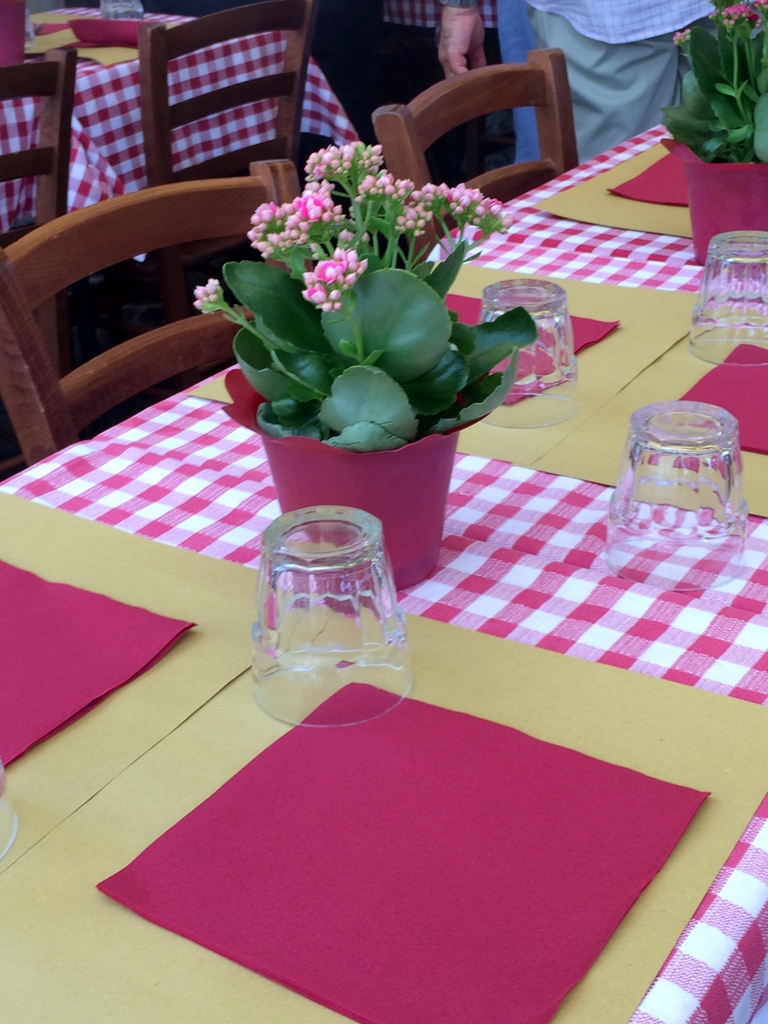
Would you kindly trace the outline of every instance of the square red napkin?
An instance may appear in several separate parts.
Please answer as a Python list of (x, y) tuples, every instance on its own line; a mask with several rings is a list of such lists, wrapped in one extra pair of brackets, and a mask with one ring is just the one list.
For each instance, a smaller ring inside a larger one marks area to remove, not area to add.
[[(768, 364), (758, 365), (744, 365), (742, 360), (749, 359), (752, 346), (743, 345), (737, 347), (722, 364), (715, 367), (693, 386), (682, 398), (686, 400), (710, 403), (725, 409), (738, 419), (741, 449), (768, 455), (768, 424), (766, 420), (764, 403), (768, 388)], [(766, 354), (759, 349), (753, 358), (757, 361)]]
[(193, 623), (169, 618), (64, 584), (54, 583), (4, 562), (0, 562), (0, 592), (4, 596), (0, 621), (0, 649), (3, 655), (0, 676), (0, 758), (7, 764), (119, 686), (131, 680), (161, 658)]
[(669, 153), (635, 177), (607, 191), (633, 200), (664, 205), (688, 206), (688, 195), (683, 161), (676, 155)]
[[(571, 315), (574, 334), (574, 351), (577, 352), (604, 339), (619, 326), (619, 321), (603, 321)], [(458, 314), (461, 322), (472, 325), (476, 325), (480, 318), (482, 303), (480, 299), (452, 294), (446, 296), (446, 306)]]
[[(381, 718), (350, 728), (296, 728), (265, 750), (209, 798), (98, 889), (145, 917), (364, 1024), (546, 1024), (568, 991), (583, 977), (627, 911), (663, 864), (707, 795), (566, 749), (493, 722), (408, 699)], [(354, 683), (331, 700), (375, 700), (381, 692)]]

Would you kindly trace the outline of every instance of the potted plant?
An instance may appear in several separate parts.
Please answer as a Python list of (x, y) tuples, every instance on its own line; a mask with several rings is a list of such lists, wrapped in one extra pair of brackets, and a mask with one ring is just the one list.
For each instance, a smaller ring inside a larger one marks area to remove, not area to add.
[[(234, 340), (235, 357), (251, 391), (255, 427), (263, 438), (283, 511), (315, 504), (345, 504), (361, 507), (382, 519), (399, 587), (424, 577), (436, 562), (458, 429), (484, 417), (502, 402), (515, 378), (518, 348), (535, 340), (536, 329), (527, 311), (515, 309), (491, 323), (467, 327), (446, 307), (445, 298), (464, 261), (470, 259), (477, 244), (504, 226), (500, 204), (465, 186), (429, 185), (420, 190), (382, 170), (381, 147), (359, 144), (319, 151), (307, 161), (305, 191), (289, 204), (264, 204), (255, 211), (248, 237), (267, 262), (245, 261), (224, 264), (223, 277), (236, 302), (228, 303), (217, 280), (195, 289), (195, 304), (203, 313), (221, 311), (240, 328)], [(426, 227), (435, 223), (445, 232), (443, 259), (434, 261), (422, 239)], [(457, 239), (450, 235), (449, 222), (457, 228)]]
[(674, 37), (692, 64), (682, 81), (682, 105), (664, 108), (664, 123), (678, 144), (674, 151), (684, 159), (697, 263), (704, 263), (709, 241), (714, 234), (732, 230), (768, 230), (768, 50), (766, 42), (767, 0), (750, 0), (736, 4), (713, 0), (713, 33), (698, 25)]

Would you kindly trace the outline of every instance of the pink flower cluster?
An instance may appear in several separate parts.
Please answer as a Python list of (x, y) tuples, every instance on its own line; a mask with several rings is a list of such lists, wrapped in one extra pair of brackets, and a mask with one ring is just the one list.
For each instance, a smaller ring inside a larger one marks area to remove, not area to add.
[(738, 3), (725, 8), (720, 12), (719, 16), (723, 24), (729, 26), (736, 26), (742, 19), (746, 23), (750, 23), (754, 24), (760, 21), (760, 16), (755, 7), (762, 6), (758, 0), (754, 3)]
[(320, 223), (331, 226), (342, 223), (344, 219), (342, 208), (333, 200), (331, 183), (312, 183), (293, 201), (279, 206), (273, 202), (263, 204), (257, 208), (251, 219), (251, 229), (247, 235), (253, 248), (257, 249), (265, 258), (307, 245), (313, 225)]
[(211, 312), (220, 307), (223, 301), (223, 291), (219, 281), (216, 279), (210, 278), (206, 284), (195, 287), (194, 292), (195, 300), (193, 304), (198, 311), (205, 312)]
[(330, 312), (342, 308), (342, 293), (351, 288), (368, 267), (368, 259), (360, 259), (357, 253), (353, 250), (336, 249), (332, 259), (320, 260), (314, 269), (303, 274), (305, 288), (302, 292), (303, 298), (317, 306), (323, 311)]
[(383, 165), (382, 147), (377, 145), (365, 147), (358, 143), (345, 145), (340, 147), (324, 148), (313, 154), (308, 158), (305, 169), (307, 180), (316, 181), (355, 178), (363, 177), (368, 173), (377, 173)]

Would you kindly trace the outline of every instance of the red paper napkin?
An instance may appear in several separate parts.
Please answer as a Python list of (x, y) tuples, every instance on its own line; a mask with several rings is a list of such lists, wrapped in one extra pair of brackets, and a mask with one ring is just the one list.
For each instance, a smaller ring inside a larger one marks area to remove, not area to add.
[(0, 758), (7, 764), (22, 753), (159, 660), (193, 623), (172, 619), (64, 584), (50, 583), (33, 574), (0, 561), (0, 592), (3, 596), (0, 632), (2, 667), (0, 674)]
[[(574, 334), (574, 351), (577, 352), (604, 339), (620, 325), (619, 321), (603, 321), (571, 315)], [(458, 314), (461, 322), (475, 326), (479, 322), (482, 304), (481, 299), (452, 294), (446, 296), (446, 306)]]
[(141, 20), (123, 19), (78, 18), (70, 21), (69, 26), (79, 40), (91, 46), (119, 46), (138, 47), (138, 27), (141, 23)]
[(679, 158), (670, 153), (666, 155), (635, 177), (607, 190), (623, 197), (644, 202), (667, 205), (688, 206), (688, 198), (684, 164)]
[(768, 423), (765, 411), (765, 397), (768, 392), (768, 364), (758, 365), (743, 365), (744, 360), (751, 358), (756, 362), (765, 357), (765, 351), (751, 346), (743, 345), (737, 347), (721, 365), (717, 366), (708, 373), (681, 398), (687, 400), (710, 403), (724, 408), (738, 419), (741, 449), (768, 455)]
[[(589, 757), (495, 723), (407, 699), (387, 715), (359, 726), (331, 729), (296, 728), (273, 744), (121, 871), (99, 884), (99, 889), (149, 919), (364, 1024), (546, 1024), (565, 995), (583, 977), (633, 902), (661, 867), (707, 795)], [(353, 684), (331, 699), (376, 701), (381, 691)]]

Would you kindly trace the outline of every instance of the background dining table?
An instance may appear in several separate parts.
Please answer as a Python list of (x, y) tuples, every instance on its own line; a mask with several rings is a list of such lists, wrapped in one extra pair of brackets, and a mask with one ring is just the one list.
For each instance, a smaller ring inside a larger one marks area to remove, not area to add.
[[(614, 577), (601, 560), (605, 518), (627, 421), (623, 401), (659, 381), (674, 391), (678, 383), (663, 369), (686, 357), (686, 332), (700, 275), (689, 238), (577, 221), (546, 211), (541, 204), (647, 153), (666, 133), (657, 127), (508, 204), (514, 220), (508, 233), (490, 238), (472, 269), (461, 275), (456, 290), (477, 297), (485, 283), (511, 275), (548, 276), (565, 283), (574, 313), (622, 322), (616, 334), (579, 355), (579, 413), (570, 423), (537, 431), (518, 431), (483, 425), (463, 432), (454, 470), (439, 566), (431, 577), (401, 594), (403, 609), (412, 615), (623, 671), (641, 687), (649, 676), (755, 704), (768, 704), (768, 538), (765, 455), (745, 453), (752, 512), (746, 573), (733, 583), (706, 593), (664, 593)], [(81, 441), (0, 484), (0, 492), (136, 535), (240, 565), (257, 567), (262, 531), (280, 512), (259, 437), (230, 420), (216, 380), (209, 388), (171, 397), (93, 439)], [(724, 864), (630, 1022), (637, 1024), (746, 1024), (768, 999), (768, 796)], [(589, 426), (599, 422), (608, 454), (592, 456)]]
[[(69, 210), (79, 209), (103, 199), (146, 187), (146, 180), (139, 98), (139, 59), (124, 59), (131, 51), (120, 48), (116, 63), (102, 64), (87, 59), (88, 50), (83, 50), (77, 66), (73, 115), (68, 197)], [(173, 102), (202, 94), (213, 85), (231, 84), (279, 67), (281, 45), (278, 33), (266, 33), (213, 46), (179, 60), (169, 85)], [(265, 101), (212, 117), (174, 132), (174, 158), (177, 169), (228, 151), (247, 139), (250, 143), (268, 138), (273, 118), (273, 104)], [(310, 58), (301, 126), (304, 132), (329, 138), (337, 145), (357, 140), (356, 132), (317, 64)], [(0, 107), (0, 151), (13, 151), (27, 144), (36, 131), (35, 108), (32, 100), (5, 101)], [(0, 183), (0, 231), (31, 217), (34, 211), (34, 189), (31, 180)], [(39, 24), (64, 24), (70, 17), (94, 15), (90, 8), (71, 8), (34, 17)], [(146, 20), (174, 22), (171, 16), (148, 15)], [(54, 41), (54, 36), (42, 35), (36, 42)]]

